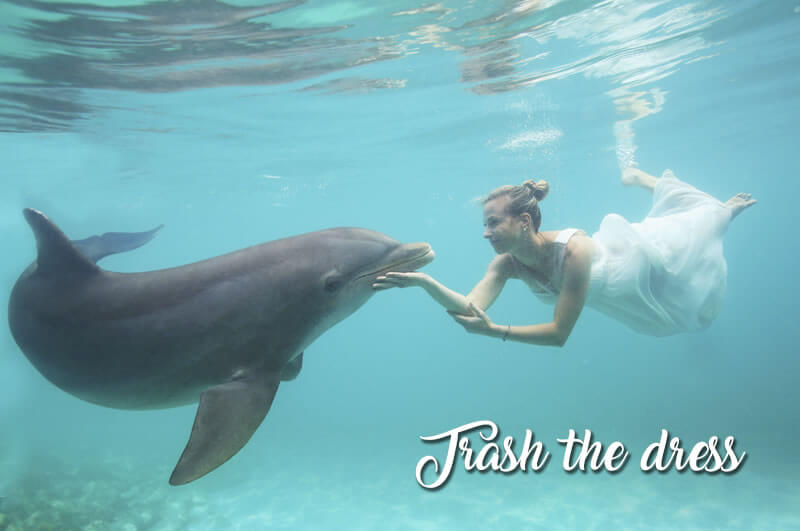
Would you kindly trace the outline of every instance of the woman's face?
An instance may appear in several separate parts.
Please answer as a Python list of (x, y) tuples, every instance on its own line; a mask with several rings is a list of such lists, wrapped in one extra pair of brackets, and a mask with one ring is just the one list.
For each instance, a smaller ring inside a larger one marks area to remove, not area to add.
[(495, 251), (499, 254), (510, 252), (516, 245), (522, 233), (523, 227), (523, 222), (519, 216), (511, 216), (508, 212), (508, 208), (510, 200), (506, 194), (495, 198), (485, 203), (483, 208), (484, 234), (484, 238), (488, 239)]

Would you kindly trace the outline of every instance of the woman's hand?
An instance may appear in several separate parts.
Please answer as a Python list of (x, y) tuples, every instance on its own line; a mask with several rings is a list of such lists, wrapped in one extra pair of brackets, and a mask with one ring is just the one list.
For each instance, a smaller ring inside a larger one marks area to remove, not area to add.
[(377, 277), (372, 286), (374, 290), (383, 290), (398, 287), (403, 288), (415, 286), (422, 286), (431, 279), (427, 274), (419, 272), (389, 272), (384, 275)]
[(455, 320), (465, 328), (467, 332), (485, 335), (496, 335), (496, 327), (485, 312), (485, 311), (475, 305), (474, 303), (470, 302), (467, 308), (473, 313), (470, 315), (464, 315), (452, 312), (448, 312)]

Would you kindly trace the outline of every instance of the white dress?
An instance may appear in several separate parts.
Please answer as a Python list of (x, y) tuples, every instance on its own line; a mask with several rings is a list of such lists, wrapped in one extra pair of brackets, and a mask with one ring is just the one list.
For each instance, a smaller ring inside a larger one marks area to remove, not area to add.
[[(621, 216), (611, 213), (603, 219), (599, 229), (592, 237), (594, 245), (590, 284), (586, 304), (644, 334), (660, 336), (703, 329), (709, 326), (720, 310), (726, 289), (727, 266), (723, 253), (722, 239), (731, 219), (731, 209), (715, 198), (679, 180), (667, 169), (655, 187), (652, 208), (644, 220), (638, 223), (630, 223)], [(559, 292), (552, 287), (561, 285), (563, 256), (568, 240), (578, 230), (568, 229), (559, 233), (555, 243), (559, 246), (550, 282), (542, 282), (514, 260), (520, 277), (528, 284), (536, 295), (546, 302), (555, 303)]]

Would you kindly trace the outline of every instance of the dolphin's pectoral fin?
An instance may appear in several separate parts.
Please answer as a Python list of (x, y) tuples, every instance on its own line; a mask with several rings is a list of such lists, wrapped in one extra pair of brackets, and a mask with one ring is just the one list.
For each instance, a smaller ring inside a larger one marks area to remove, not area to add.
[(299, 373), (302, 368), (303, 356), (302, 352), (291, 360), (285, 364), (280, 373), (280, 377), (281, 381), (288, 381), (293, 380), (297, 377)]
[(133, 250), (149, 242), (164, 226), (160, 225), (150, 231), (126, 233), (128, 232), (111, 232), (105, 233), (100, 236), (95, 235), (82, 240), (73, 240), (72, 243), (86, 255), (91, 261), (96, 262), (109, 255)]
[(182, 485), (199, 478), (223, 464), (234, 455), (247, 443), (266, 415), (272, 403), (280, 381), (278, 371), (263, 373), (251, 373), (208, 389), (202, 394), (190, 438), (169, 480), (170, 485)]

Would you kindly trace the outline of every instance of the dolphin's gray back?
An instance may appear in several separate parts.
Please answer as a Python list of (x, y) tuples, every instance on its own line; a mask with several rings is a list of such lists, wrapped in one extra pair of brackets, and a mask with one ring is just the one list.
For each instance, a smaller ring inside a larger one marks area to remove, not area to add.
[[(29, 268), (15, 285), (9, 305), (9, 319), (13, 335), (37, 368), (59, 387), (92, 402), (124, 408), (160, 407), (196, 402), (202, 389), (230, 378), (231, 364), (245, 366), (258, 362), (278, 371), (303, 348), (304, 333), (285, 333), (304, 325), (297, 314), (313, 321), (315, 308), (296, 308), (305, 286), (295, 281), (302, 265), (291, 259), (292, 238), (273, 241), (176, 268), (140, 273), (117, 273), (102, 270), (80, 251), (81, 242), (92, 242), (94, 256), (109, 255), (109, 247), (125, 251), (147, 242), (158, 229), (137, 235), (121, 246), (119, 236), (90, 238), (73, 245), (43, 214), (25, 211), (36, 235), (39, 252), (36, 267)], [(56, 361), (49, 353), (59, 351)]]

